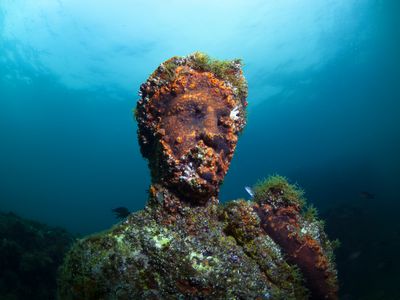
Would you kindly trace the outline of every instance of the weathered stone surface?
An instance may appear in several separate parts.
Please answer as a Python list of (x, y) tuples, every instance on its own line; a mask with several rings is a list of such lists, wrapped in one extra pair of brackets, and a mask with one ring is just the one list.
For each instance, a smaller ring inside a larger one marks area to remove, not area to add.
[(302, 212), (302, 195), (282, 177), (273, 177), (256, 187), (254, 201), (236, 200), (222, 206), (218, 204), (218, 192), (233, 155), (239, 134), (246, 122), (245, 114), (247, 86), (240, 67), (240, 61), (215, 61), (200, 52), (186, 57), (175, 57), (163, 63), (140, 88), (141, 94), (135, 114), (139, 125), (138, 136), (143, 156), (148, 159), (152, 177), (148, 203), (144, 210), (131, 214), (126, 220), (107, 231), (88, 237), (77, 242), (68, 255), (60, 271), (59, 299), (279, 299), (336, 298), (336, 275), (332, 258), (332, 246), (323, 233), (322, 224), (312, 215)]

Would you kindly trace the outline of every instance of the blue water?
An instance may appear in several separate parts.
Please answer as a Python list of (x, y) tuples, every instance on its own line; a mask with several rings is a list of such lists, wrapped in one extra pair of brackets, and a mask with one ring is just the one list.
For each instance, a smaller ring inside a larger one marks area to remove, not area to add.
[(117, 205), (138, 209), (144, 205), (149, 176), (146, 164), (139, 154), (135, 125), (131, 110), (136, 105), (138, 87), (161, 62), (174, 55), (185, 55), (200, 49), (220, 59), (242, 57), (245, 63), (244, 71), (249, 83), (249, 119), (221, 193), (222, 200), (246, 196), (244, 187), (271, 173), (281, 173), (305, 187), (310, 200), (323, 207), (337, 201), (349, 201), (362, 190), (370, 190), (379, 194), (381, 201), (395, 202), (400, 168), (399, 84), (399, 22), (395, 17), (399, 7), (386, 1), (279, 1), (270, 4), (260, 1), (215, 3), (204, 1), (189, 5), (184, 1), (162, 2), (120, 1), (112, 5), (74, 1), (2, 1), (1, 5), (0, 114), (1, 161), (0, 176), (1, 208), (85, 233), (106, 228), (114, 221), (109, 209)]
[(223, 200), (245, 196), (243, 187), (270, 173), (278, 172), (304, 185), (310, 199), (323, 206), (328, 202), (349, 200), (351, 195), (343, 195), (342, 190), (372, 190), (386, 201), (395, 200), (400, 161), (399, 92), (399, 22), (395, 19), (397, 6), (387, 1), (280, 1), (268, 4), (259, 1), (237, 4), (203, 2), (186, 6), (184, 1), (175, 1), (171, 4), (156, 1), (132, 3), (121, 1), (116, 5), (90, 3), (80, 4), (76, 1), (1, 1), (1, 87), (0, 118), (1, 158), (1, 208), (84, 232), (105, 228), (113, 222), (108, 208), (118, 205), (126, 205), (134, 209), (142, 207), (146, 197), (144, 191), (149, 182), (149, 171), (139, 153), (131, 110), (135, 105), (138, 87), (159, 63), (174, 55), (184, 55), (200, 49), (217, 58), (242, 57), (246, 65), (244, 69), (249, 82), (249, 120), (221, 194)]
[[(280, 173), (305, 188), (307, 198), (323, 212), (345, 204), (366, 208), (382, 227), (383, 235), (392, 240), (389, 228), (397, 227), (394, 210), (399, 209), (400, 139), (400, 6), (398, 1), (351, 0), (209, 1), (120, 1), (36, 0), (1, 0), (0, 8), (0, 211), (13, 211), (23, 216), (85, 234), (105, 229), (116, 222), (110, 210), (117, 206), (125, 206), (133, 210), (141, 209), (145, 204), (150, 180), (148, 168), (139, 151), (132, 108), (136, 106), (138, 87), (161, 62), (175, 55), (186, 55), (198, 50), (220, 59), (242, 58), (249, 87), (248, 124), (242, 135), (220, 195), (222, 201), (248, 196), (243, 188), (272, 173)], [(360, 190), (375, 194), (375, 199), (360, 199)]]

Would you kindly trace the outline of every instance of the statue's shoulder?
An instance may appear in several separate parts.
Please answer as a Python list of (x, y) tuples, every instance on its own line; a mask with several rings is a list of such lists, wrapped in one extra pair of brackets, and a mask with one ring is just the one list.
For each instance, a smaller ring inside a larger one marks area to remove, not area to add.
[(123, 285), (130, 286), (129, 291), (135, 290), (135, 282), (140, 283), (135, 279), (140, 278), (140, 272), (147, 268), (148, 264), (148, 258), (142, 254), (146, 236), (146, 228), (152, 225), (154, 226), (155, 222), (147, 212), (143, 210), (131, 214), (127, 219), (107, 230), (87, 236), (76, 241), (66, 256), (63, 265), (59, 271), (59, 299), (101, 299), (106, 295), (110, 294), (109, 288), (114, 287), (112, 293), (116, 295), (116, 299), (123, 298), (123, 295), (118, 295), (119, 290), (126, 291)]

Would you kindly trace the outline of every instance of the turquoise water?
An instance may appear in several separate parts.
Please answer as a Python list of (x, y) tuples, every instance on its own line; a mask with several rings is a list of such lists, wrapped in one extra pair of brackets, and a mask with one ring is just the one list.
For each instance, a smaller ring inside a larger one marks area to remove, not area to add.
[[(400, 24), (399, 20), (400, 6), (396, 1), (350, 0), (324, 1), (316, 0), (282, 1), (115, 1), (108, 3), (104, 1), (1, 0), (0, 9), (0, 211), (13, 211), (23, 216), (84, 234), (105, 229), (116, 222), (111, 212), (112, 208), (122, 205), (136, 211), (144, 206), (150, 179), (147, 165), (140, 155), (132, 109), (136, 104), (139, 86), (161, 62), (175, 55), (186, 55), (199, 49), (218, 59), (243, 58), (244, 72), (249, 84), (248, 124), (242, 135), (220, 195), (222, 201), (248, 196), (243, 188), (272, 173), (284, 175), (304, 188), (309, 201), (317, 206), (322, 214), (329, 216), (328, 230), (336, 237), (360, 224), (357, 219), (360, 212), (376, 225), (369, 231), (357, 230), (348, 240), (360, 239), (360, 244), (344, 244), (342, 248), (343, 265), (353, 264), (372, 248), (380, 256), (376, 243), (386, 241), (386, 249), (394, 249), (399, 246), (400, 230), (395, 211), (399, 209), (400, 133)], [(363, 260), (363, 265), (393, 266), (392, 251), (386, 251), (382, 261)], [(334, 225), (349, 216), (348, 207), (355, 210), (348, 228)], [(392, 266), (382, 271), (391, 280), (400, 280)], [(343, 298), (354, 299), (349, 286)], [(351, 285), (355, 289), (374, 280), (369, 281)], [(374, 195), (372, 200), (360, 193), (365, 191)], [(386, 289), (377, 287), (377, 298)], [(391, 285), (393, 294), (400, 291)], [(362, 272), (379, 272), (373, 269)]]

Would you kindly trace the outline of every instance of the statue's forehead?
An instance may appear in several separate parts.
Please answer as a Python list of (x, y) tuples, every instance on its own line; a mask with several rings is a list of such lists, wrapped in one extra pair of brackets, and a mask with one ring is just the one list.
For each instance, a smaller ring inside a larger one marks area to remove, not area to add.
[(193, 91), (190, 91), (184, 94), (177, 95), (176, 97), (170, 98), (168, 102), (165, 106), (166, 111), (171, 109), (188, 108), (202, 108), (206, 112), (220, 111), (222, 110), (227, 112), (230, 110), (226, 103), (223, 99), (214, 96), (209, 93), (205, 90), (197, 90)]

